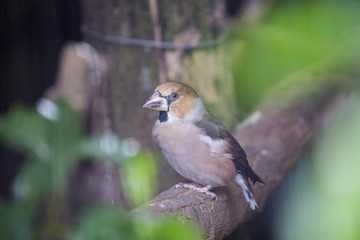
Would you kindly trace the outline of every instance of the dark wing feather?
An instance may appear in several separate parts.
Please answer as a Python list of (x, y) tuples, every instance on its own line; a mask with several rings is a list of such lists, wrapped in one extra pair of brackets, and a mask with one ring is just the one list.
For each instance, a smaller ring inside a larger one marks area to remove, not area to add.
[(222, 139), (226, 141), (228, 146), (227, 152), (232, 156), (232, 160), (236, 168), (237, 172), (249, 178), (253, 183), (259, 182), (264, 183), (259, 176), (256, 175), (248, 163), (246, 154), (240, 145), (235, 139), (218, 120), (208, 113), (207, 112), (201, 120), (195, 122), (195, 125), (203, 130), (210, 138), (215, 139)]
[(231, 136), (232, 137), (225, 139), (228, 143), (229, 147), (229, 153), (232, 154), (232, 158), (233, 162), (235, 165), (237, 172), (249, 178), (253, 183), (254, 184), (257, 182), (264, 183), (260, 177), (253, 171), (249, 164), (247, 160), (247, 157), (245, 152), (237, 141)]

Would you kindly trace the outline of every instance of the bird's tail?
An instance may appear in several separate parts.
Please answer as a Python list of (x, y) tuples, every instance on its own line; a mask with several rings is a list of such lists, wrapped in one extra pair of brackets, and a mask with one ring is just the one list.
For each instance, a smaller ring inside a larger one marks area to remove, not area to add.
[(238, 174), (237, 173), (235, 180), (236, 183), (241, 187), (244, 197), (246, 201), (249, 205), (252, 210), (254, 210), (258, 208), (258, 206), (252, 192), (251, 191), (248, 187), (246, 181), (242, 175)]

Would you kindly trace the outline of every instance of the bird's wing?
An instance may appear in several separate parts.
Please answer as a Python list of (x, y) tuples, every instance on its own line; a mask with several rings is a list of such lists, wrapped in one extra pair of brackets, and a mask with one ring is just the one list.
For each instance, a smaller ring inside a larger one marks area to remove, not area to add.
[(230, 157), (234, 164), (237, 172), (247, 177), (254, 183), (259, 182), (264, 183), (259, 176), (255, 174), (249, 165), (246, 154), (240, 145), (235, 139), (218, 120), (209, 113), (206, 113), (201, 120), (195, 122), (195, 125), (204, 131), (205, 138), (203, 139), (208, 143), (212, 142), (209, 147), (219, 145), (219, 142), (223, 142), (225, 149), (225, 154)]
[(205, 134), (211, 138), (216, 140), (219, 139), (223, 139), (227, 138), (230, 134), (226, 129), (221, 123), (220, 121), (219, 121), (209, 113), (205, 113), (201, 120), (195, 122), (195, 125), (203, 130)]
[(249, 178), (253, 183), (254, 184), (257, 182), (264, 183), (261, 179), (252, 169), (249, 164), (247, 160), (247, 157), (245, 152), (240, 145), (234, 138), (234, 137), (230, 135), (230, 138), (227, 139), (228, 145), (229, 146), (228, 151), (232, 154), (232, 158), (233, 162), (235, 165), (237, 172)]

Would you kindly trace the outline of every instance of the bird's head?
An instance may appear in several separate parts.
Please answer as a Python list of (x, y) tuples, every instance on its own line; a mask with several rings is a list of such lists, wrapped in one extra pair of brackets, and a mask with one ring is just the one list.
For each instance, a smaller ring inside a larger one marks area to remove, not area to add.
[(177, 82), (168, 82), (161, 84), (155, 89), (154, 93), (146, 102), (143, 106), (145, 108), (156, 110), (160, 112), (159, 119), (161, 122), (176, 119), (195, 120), (199, 120), (204, 115), (205, 110), (201, 101), (198, 95), (194, 89), (187, 85), (183, 83)]

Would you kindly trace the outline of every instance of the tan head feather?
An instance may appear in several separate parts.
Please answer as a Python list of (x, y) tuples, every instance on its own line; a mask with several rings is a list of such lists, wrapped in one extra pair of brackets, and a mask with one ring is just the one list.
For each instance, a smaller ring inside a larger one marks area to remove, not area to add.
[(187, 114), (191, 112), (195, 105), (196, 100), (198, 99), (198, 95), (194, 89), (184, 83), (176, 82), (169, 81), (158, 86), (158, 87), (154, 90), (159, 92), (162, 96), (169, 96), (173, 93), (178, 93), (179, 95), (179, 99), (171, 103), (169, 107), (169, 112), (174, 115), (180, 118), (184, 118)]

